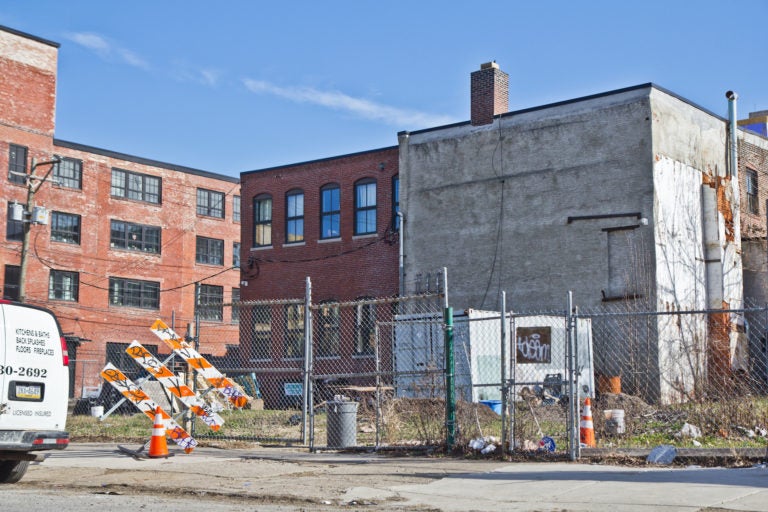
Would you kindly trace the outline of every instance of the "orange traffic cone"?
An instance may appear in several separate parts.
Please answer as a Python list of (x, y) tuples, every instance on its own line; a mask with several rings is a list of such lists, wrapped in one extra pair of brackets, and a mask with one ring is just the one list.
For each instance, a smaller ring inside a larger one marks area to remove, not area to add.
[(582, 447), (596, 447), (594, 428), (591, 409), (591, 398), (586, 397), (583, 411), (580, 422), (580, 442)]
[(157, 407), (153, 426), (148, 455), (151, 458), (167, 458), (169, 455), (166, 438), (166, 431), (160, 407)]

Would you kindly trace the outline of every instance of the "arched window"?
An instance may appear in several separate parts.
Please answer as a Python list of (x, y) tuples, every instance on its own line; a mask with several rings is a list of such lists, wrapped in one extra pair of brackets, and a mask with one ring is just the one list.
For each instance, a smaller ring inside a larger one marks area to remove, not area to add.
[(329, 184), (321, 187), (321, 219), (320, 224), (321, 228), (320, 239), (326, 239), (337, 238), (341, 236), (340, 233), (340, 188), (338, 184)]
[(296, 243), (304, 241), (304, 194), (302, 190), (291, 190), (286, 195), (286, 243)]
[(376, 188), (376, 180), (368, 178), (358, 181), (355, 185), (355, 223), (354, 234), (357, 235), (376, 233), (377, 229), (376, 214), (377, 209)]
[(253, 236), (253, 246), (257, 247), (272, 246), (271, 238), (272, 226), (272, 197), (267, 194), (263, 194), (254, 197), (253, 202), (254, 227)]

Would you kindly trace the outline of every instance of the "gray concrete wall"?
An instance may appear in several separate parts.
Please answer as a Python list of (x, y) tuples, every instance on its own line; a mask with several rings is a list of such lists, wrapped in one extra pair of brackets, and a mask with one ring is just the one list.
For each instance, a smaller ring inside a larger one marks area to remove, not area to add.
[[(448, 268), (450, 303), (455, 309), (497, 307), (499, 290), (506, 290), (509, 307), (519, 310), (564, 308), (567, 290), (574, 290), (576, 303), (588, 307), (602, 304), (602, 293), (608, 286), (607, 229), (638, 223), (638, 217), (620, 216), (635, 213), (649, 219), (653, 211), (652, 113), (649, 98), (650, 87), (503, 116), (490, 125), (479, 127), (464, 125), (400, 135), (401, 206), (406, 215), (404, 248), (407, 291), (411, 291), (413, 277), (444, 266)], [(643, 259), (653, 261), (651, 229), (641, 225), (635, 232), (646, 249)], [(611, 217), (568, 221), (569, 216), (607, 216)]]

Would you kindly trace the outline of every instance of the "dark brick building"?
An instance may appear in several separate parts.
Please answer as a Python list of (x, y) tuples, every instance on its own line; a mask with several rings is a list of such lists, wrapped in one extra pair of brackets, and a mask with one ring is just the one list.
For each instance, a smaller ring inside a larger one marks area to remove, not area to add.
[[(241, 312), (241, 358), (249, 366), (268, 369), (285, 369), (271, 378), (262, 378), (262, 389), (268, 407), (282, 405), (290, 396), (289, 387), (298, 385), (303, 361), (304, 298), (307, 276), (311, 281), (312, 303), (322, 305), (314, 314), (313, 348), (315, 369), (322, 373), (364, 373), (374, 370), (373, 331), (375, 322), (391, 320), (391, 307), (381, 304), (344, 305), (350, 301), (391, 297), (398, 295), (399, 226), (398, 221), (398, 147), (390, 147), (353, 154), (243, 173), (241, 179), (243, 199), (243, 266), (241, 292), (242, 300), (299, 299), (297, 304), (261, 305)], [(391, 354), (379, 354), (384, 361), (391, 359)]]

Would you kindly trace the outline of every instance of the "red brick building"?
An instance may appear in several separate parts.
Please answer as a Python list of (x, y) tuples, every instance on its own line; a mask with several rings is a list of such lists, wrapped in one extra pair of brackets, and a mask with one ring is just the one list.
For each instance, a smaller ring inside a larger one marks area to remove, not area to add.
[[(321, 373), (363, 373), (374, 369), (372, 337), (375, 320), (389, 319), (386, 307), (381, 305), (338, 306), (347, 301), (397, 296), (399, 287), (398, 147), (389, 147), (354, 154), (242, 173), (243, 214), (242, 237), (244, 246), (241, 297), (248, 301), (305, 298), (306, 277), (311, 279), (313, 304), (329, 304), (314, 313), (314, 369)], [(295, 369), (294, 373), (284, 371), (274, 378), (262, 378), (262, 391), (268, 406), (277, 406), (289, 393), (282, 388), (297, 382), (303, 362), (303, 303), (254, 306), (246, 319), (246, 309), (241, 311), (243, 361), (255, 368)]]
[[(74, 362), (72, 394), (79, 397), (83, 389), (101, 384), (99, 372), (108, 359), (120, 366), (124, 347), (135, 339), (165, 354), (169, 352), (148, 329), (154, 319), (161, 317), (184, 334), (187, 324), (193, 322), (197, 295), (200, 303), (225, 303), (239, 298), (239, 179), (60, 140), (54, 139), (58, 44), (0, 26), (0, 168), (7, 170), (2, 177), (2, 209), (0, 213), (0, 256), (3, 297), (18, 300), (24, 287), (24, 301), (52, 308), (72, 341), (70, 355)], [(223, 357), (229, 343), (237, 343), (238, 326), (228, 307), (199, 308), (202, 315), (200, 352)], [(28, 223), (29, 216), (18, 217), (20, 209), (29, 210), (28, 195), (31, 186), (35, 191), (33, 205), (47, 209), (47, 223)], [(22, 288), (21, 271), (22, 252), (26, 252), (27, 269)], [(25, 223), (29, 228), (27, 251), (23, 251)], [(50, 170), (46, 181), (28, 179), (29, 174), (41, 178)], [(204, 336), (214, 328), (216, 337)]]

